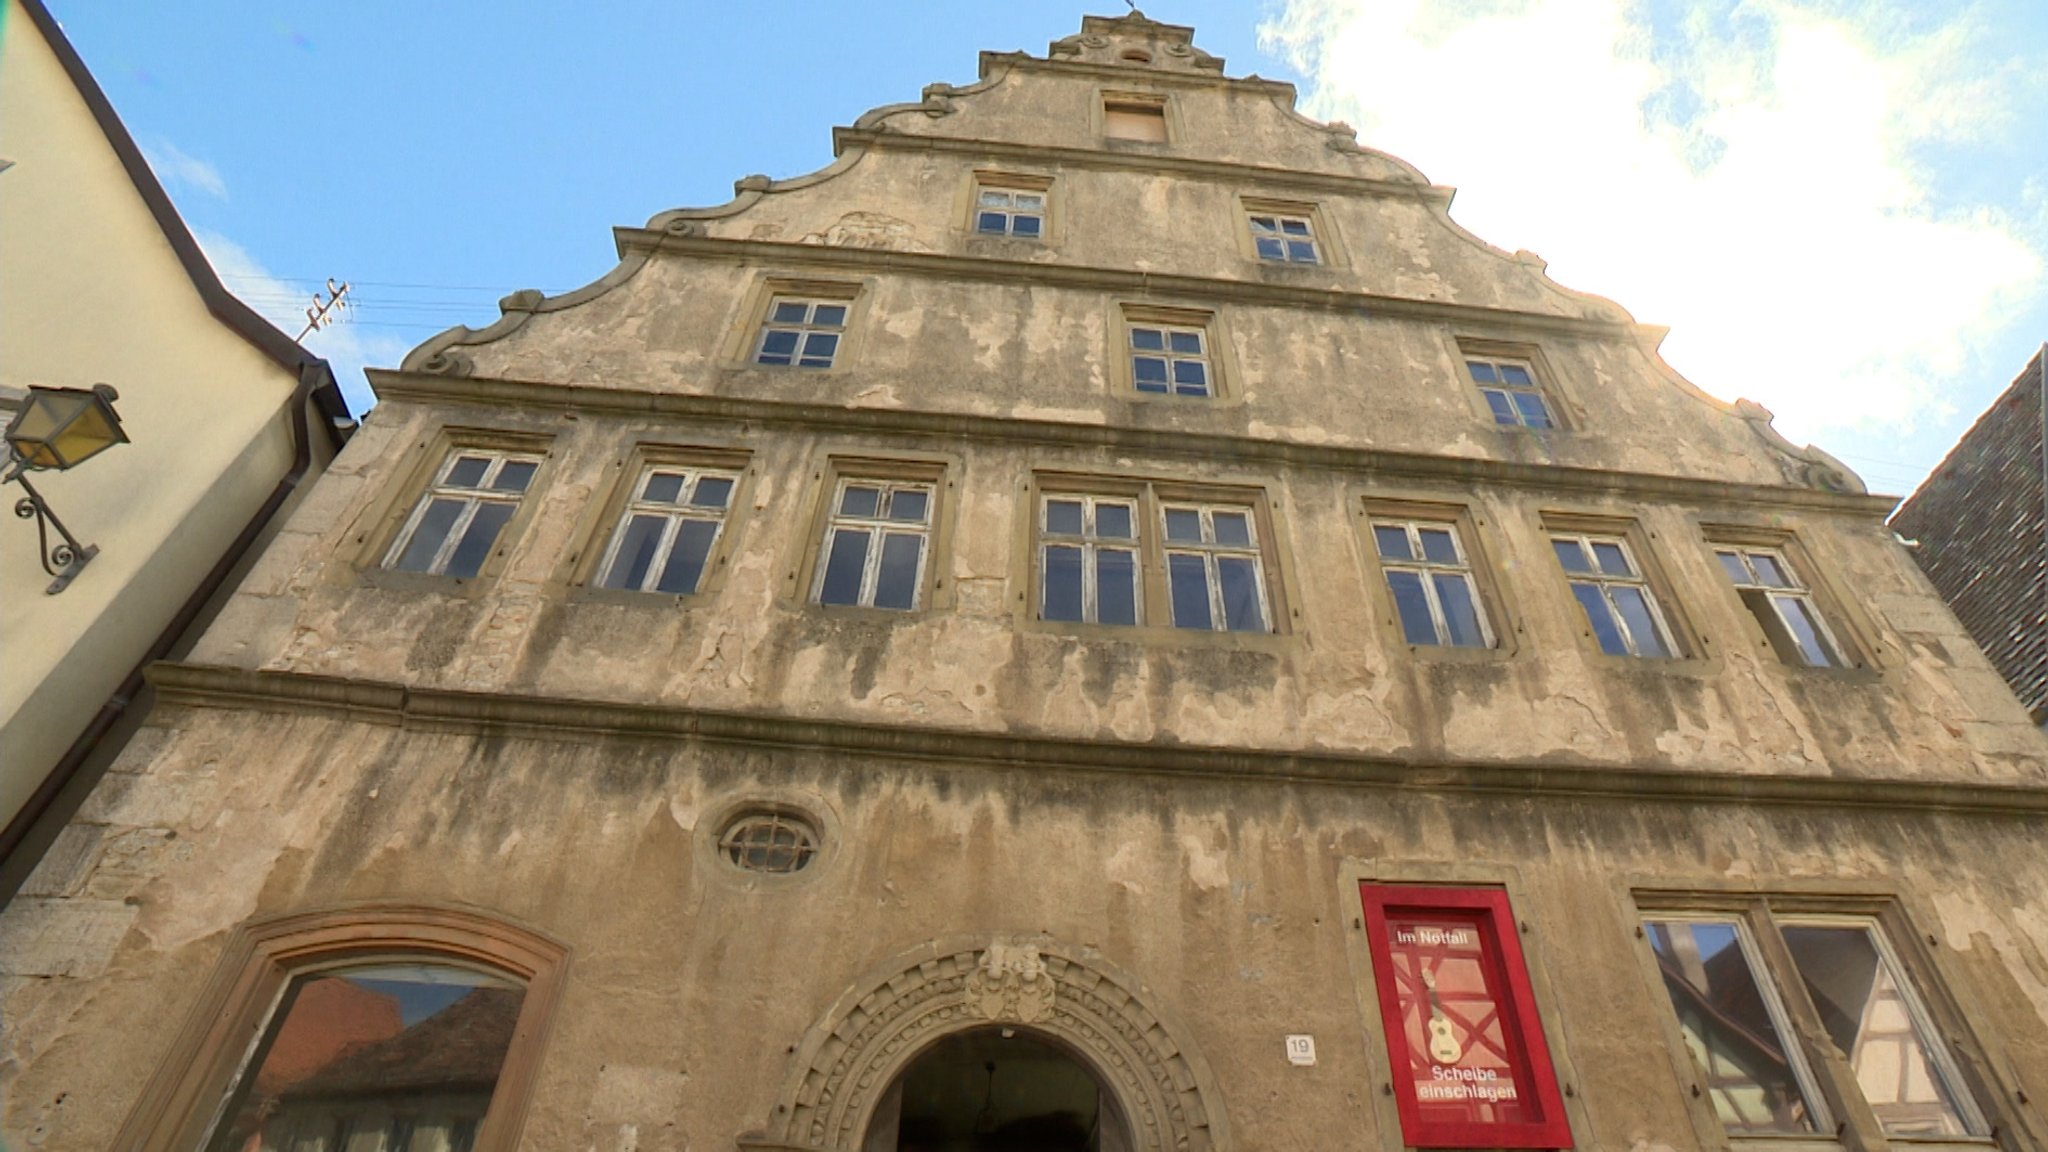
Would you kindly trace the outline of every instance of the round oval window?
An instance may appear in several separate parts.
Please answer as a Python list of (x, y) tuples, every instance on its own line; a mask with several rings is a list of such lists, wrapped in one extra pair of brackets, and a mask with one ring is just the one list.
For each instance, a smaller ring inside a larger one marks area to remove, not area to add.
[(742, 870), (783, 874), (798, 872), (814, 861), (818, 851), (818, 835), (808, 822), (787, 812), (756, 810), (743, 813), (733, 820), (719, 840), (719, 852), (729, 862)]

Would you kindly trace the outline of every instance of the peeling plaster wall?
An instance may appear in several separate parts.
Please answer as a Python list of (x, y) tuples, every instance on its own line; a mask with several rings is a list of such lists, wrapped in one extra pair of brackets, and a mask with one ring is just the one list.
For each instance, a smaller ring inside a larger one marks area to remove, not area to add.
[[(1936, 968), (1999, 1064), (2035, 1086), (2048, 1060), (2048, 886), (2032, 827), (2005, 818), (1458, 796), (1313, 784), (1025, 771), (627, 739), (570, 742), (408, 731), (318, 717), (172, 708), (125, 759), (6, 917), (0, 1132), (14, 1147), (100, 1149), (164, 1054), (231, 928), (253, 916), (367, 900), (424, 899), (484, 908), (562, 939), (574, 954), (573, 976), (548, 1038), (522, 1146), (534, 1148), (720, 1148), (766, 1119), (799, 1038), (866, 969), (925, 940), (962, 933), (1043, 935), (1099, 953), (1142, 977), (1208, 1059), (1245, 1147), (1377, 1147), (1385, 1061), (1363, 972), (1356, 892), (1341, 877), (1347, 862), (1391, 875), (1457, 855), (1510, 881), (1574, 1106), (1579, 1148), (1695, 1147), (1654, 974), (1641, 963), (1627, 912), (1632, 884), (1880, 887), (1899, 895)], [(823, 863), (789, 883), (751, 877), (718, 863), (707, 845), (719, 810), (764, 794), (799, 798), (844, 830)], [(1317, 1037), (1318, 1067), (1289, 1068), (1280, 1039), (1301, 1031)]]

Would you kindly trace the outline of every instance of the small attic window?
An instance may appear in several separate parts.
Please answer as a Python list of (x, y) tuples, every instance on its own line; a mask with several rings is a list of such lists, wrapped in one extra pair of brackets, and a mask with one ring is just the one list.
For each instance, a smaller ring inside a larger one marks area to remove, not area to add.
[(1148, 64), (1152, 62), (1152, 57), (1149, 52), (1139, 49), (1129, 49), (1121, 52), (1121, 59), (1128, 62), (1143, 64)]
[(1166, 143), (1167, 135), (1163, 101), (1155, 98), (1110, 96), (1105, 98), (1103, 106), (1103, 133), (1105, 138), (1156, 143)]

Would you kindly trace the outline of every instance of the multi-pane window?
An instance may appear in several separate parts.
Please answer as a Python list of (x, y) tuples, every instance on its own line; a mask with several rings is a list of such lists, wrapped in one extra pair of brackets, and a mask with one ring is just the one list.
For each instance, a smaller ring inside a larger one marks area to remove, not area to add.
[(477, 575), (490, 555), (505, 525), (510, 521), (540, 465), (539, 456), (479, 449), (458, 449), (448, 456), (386, 555), (383, 566), (403, 571), (467, 578)]
[(1046, 193), (1042, 190), (1034, 190), (984, 186), (978, 188), (975, 215), (975, 232), (982, 234), (1037, 239), (1042, 237), (1046, 212)]
[(1492, 637), (1479, 599), (1470, 564), (1455, 525), (1450, 523), (1377, 519), (1371, 521), (1375, 545), (1408, 644), (1490, 648)]
[(1312, 222), (1307, 216), (1254, 212), (1248, 218), (1255, 252), (1261, 260), (1284, 263), (1319, 264), (1321, 260)]
[(843, 335), (850, 304), (844, 300), (775, 296), (771, 302), (768, 315), (761, 328), (752, 362), (760, 365), (831, 368)]
[[(1820, 1084), (1828, 1083), (1844, 1097), (1862, 1096), (1884, 1137), (1965, 1138), (1983, 1135), (1987, 1128), (1928, 1014), (1878, 922), (1868, 917), (1774, 914), (1759, 908), (1745, 913), (1650, 915), (1643, 928), (1686, 1046), (1722, 1126), (1733, 1136), (1835, 1135)], [(1776, 936), (1783, 962), (1773, 962), (1759, 940)]]
[(1670, 658), (1678, 654), (1657, 602), (1626, 542), (1618, 537), (1553, 534), (1553, 550), (1603, 652), (1619, 656)]
[(1540, 429), (1552, 428), (1557, 425), (1530, 363), (1518, 360), (1468, 357), (1466, 362), (1469, 375), (1484, 397), (1497, 424)]
[(1208, 348), (1208, 333), (1203, 327), (1134, 321), (1128, 328), (1133, 382), (1137, 392), (1207, 398), (1214, 395), (1213, 377)]
[(1811, 591), (1802, 585), (1782, 552), (1766, 548), (1725, 546), (1715, 549), (1720, 565), (1778, 653), (1788, 662), (1817, 667), (1838, 667), (1845, 663), (1841, 650), (1816, 607)]
[(1046, 496), (1042, 503), (1041, 540), (1041, 618), (1049, 620), (1135, 626), (1141, 618), (1142, 601), (1137, 501), (1133, 498), (1059, 494)]
[(600, 568), (599, 587), (687, 595), (696, 591), (722, 529), (738, 476), (735, 472), (659, 465), (648, 468), (642, 475), (614, 533)]
[(1261, 632), (1270, 631), (1260, 547), (1253, 510), (1247, 506), (1168, 502), (1161, 507), (1165, 562), (1172, 623), (1177, 628)]
[(848, 477), (839, 481), (825, 532), (812, 596), (819, 604), (911, 610), (919, 606), (932, 523), (934, 485), (927, 482), (908, 482)]

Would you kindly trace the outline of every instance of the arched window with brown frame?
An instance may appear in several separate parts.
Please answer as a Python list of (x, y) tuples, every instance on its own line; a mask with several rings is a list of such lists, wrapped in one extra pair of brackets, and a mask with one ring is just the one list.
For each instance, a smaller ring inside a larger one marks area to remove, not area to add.
[(422, 905), (370, 905), (291, 915), (252, 923), (237, 931), (167, 1058), (132, 1112), (117, 1143), (121, 1148), (215, 1152), (492, 1152), (515, 1147), (541, 1045), (562, 981), (567, 950), (542, 935), (471, 911)]

